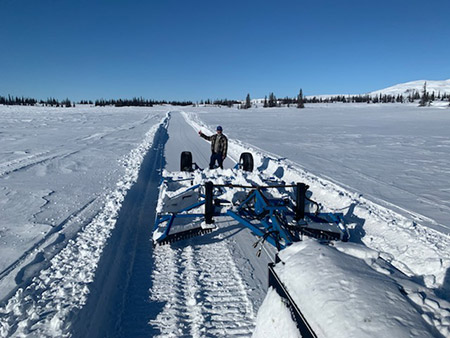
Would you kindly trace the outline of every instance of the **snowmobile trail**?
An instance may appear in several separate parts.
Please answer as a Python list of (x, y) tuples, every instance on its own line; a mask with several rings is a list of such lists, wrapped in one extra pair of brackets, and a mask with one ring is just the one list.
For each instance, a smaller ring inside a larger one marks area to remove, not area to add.
[[(231, 218), (216, 223), (218, 228), (209, 234), (157, 247), (153, 251), (154, 266), (152, 272), (152, 287), (150, 291), (151, 301), (164, 305), (162, 309), (149, 323), (159, 331), (160, 336), (249, 336), (254, 329), (255, 311), (263, 301), (267, 288), (267, 265), (274, 257), (273, 252), (266, 251), (260, 258), (256, 257), (252, 244), (256, 239), (249, 231), (239, 226)], [(207, 167), (209, 161), (210, 145), (199, 137), (179, 112), (172, 112), (168, 130), (169, 138), (165, 148), (166, 169), (170, 171), (179, 171), (179, 156), (183, 150), (193, 151), (194, 161), (201, 167)], [(228, 157), (223, 166), (230, 169), (234, 164)]]
[[(179, 170), (179, 156), (182, 150), (192, 149), (199, 165), (206, 166), (209, 161), (210, 148), (185, 121), (179, 113), (172, 112), (166, 125), (160, 127), (154, 138), (152, 147), (143, 161), (137, 181), (127, 194), (117, 219), (117, 224), (100, 261), (87, 303), (76, 317), (71, 329), (72, 337), (99, 336), (128, 337), (143, 336), (210, 336), (251, 335), (255, 321), (255, 309), (262, 303), (267, 287), (267, 264), (274, 256), (266, 253), (258, 259), (253, 252), (249, 253), (255, 238), (250, 232), (239, 227), (232, 221), (218, 222), (218, 229), (210, 234), (159, 247), (152, 248), (151, 235), (162, 169)], [(225, 165), (229, 167), (233, 165), (230, 159)]]
[[(126, 172), (117, 183), (116, 188), (105, 197), (103, 209), (66, 244), (58, 253), (51, 257), (44, 257), (44, 262), (34, 262), (43, 267), (24, 288), (19, 288), (12, 297), (0, 306), (0, 337), (19, 336), (54, 337), (71, 336), (119, 336), (121, 331), (125, 326), (121, 324), (131, 300), (129, 293), (130, 280), (141, 282), (145, 279), (139, 272), (144, 271), (148, 277), (151, 269), (151, 245), (145, 246), (148, 242), (145, 233), (148, 228), (148, 219), (153, 216), (161, 168), (163, 164), (163, 145), (167, 137), (166, 127), (168, 117), (164, 117), (162, 121), (149, 129), (141, 143), (122, 159)], [(148, 300), (149, 284), (139, 283), (143, 288), (132, 289), (141, 297), (135, 303), (131, 302), (133, 310), (138, 307), (140, 299)], [(64, 242), (64, 237), (59, 236), (53, 242), (55, 247)], [(135, 321), (132, 328), (137, 330), (143, 327)], [(142, 268), (138, 265), (143, 262), (150, 265)], [(129, 336), (140, 335), (136, 331)], [(145, 329), (150, 328), (144, 320)], [(145, 290), (140, 294), (136, 291)]]
[(93, 337), (104, 336), (123, 337), (150, 336), (155, 333), (148, 324), (149, 319), (158, 308), (155, 304), (150, 304), (148, 297), (148, 291), (151, 286), (150, 274), (152, 269), (152, 262), (151, 225), (153, 220), (158, 193), (158, 188), (161, 177), (161, 169), (165, 166), (164, 146), (168, 138), (166, 127), (161, 125), (154, 137), (153, 146), (144, 158), (137, 181), (129, 191), (122, 205), (114, 231), (99, 263), (94, 282), (91, 287), (91, 293), (86, 304), (74, 322), (72, 330), (73, 337)]
[(160, 246), (154, 250), (155, 266), (152, 275), (153, 281), (152, 300), (165, 303), (164, 308), (151, 323), (160, 330), (162, 336), (179, 335), (196, 337), (203, 336), (223, 336), (250, 335), (253, 329), (255, 317), (252, 304), (248, 297), (245, 284), (240, 275), (226, 241), (212, 236), (211, 237), (171, 246)]
[[(186, 122), (181, 114), (174, 112), (149, 131), (142, 147), (135, 150), (144, 157), (140, 161), (133, 153), (128, 164), (132, 170), (106, 203), (105, 210), (101, 212), (55, 256), (48, 259), (48, 264), (24, 289), (20, 289), (0, 309), (0, 336), (26, 336), (57, 337), (65, 336), (82, 337), (110, 336), (115, 337), (160, 336), (249, 336), (254, 328), (256, 311), (264, 299), (267, 288), (267, 264), (275, 257), (268, 247), (260, 257), (256, 257), (252, 244), (256, 240), (250, 231), (239, 226), (231, 218), (218, 221), (216, 230), (209, 234), (154, 249), (151, 237), (162, 170), (178, 170), (180, 153), (185, 150), (191, 150), (197, 163), (205, 168), (209, 162), (210, 146)], [(223, 164), (227, 169), (234, 165), (229, 159)]]

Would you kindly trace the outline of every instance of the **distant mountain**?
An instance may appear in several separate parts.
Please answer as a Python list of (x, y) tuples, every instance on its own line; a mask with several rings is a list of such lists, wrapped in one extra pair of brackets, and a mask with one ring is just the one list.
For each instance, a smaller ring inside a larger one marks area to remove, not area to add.
[(439, 81), (427, 80), (423, 80), (413, 81), (395, 85), (387, 88), (367, 93), (369, 95), (373, 96), (381, 94), (392, 95), (397, 95), (401, 94), (404, 95), (408, 95), (416, 91), (422, 93), (425, 81), (427, 85), (427, 92), (431, 94), (433, 91), (436, 95), (440, 92), (441, 94), (445, 93), (450, 94), (450, 79), (446, 80)]
[[(363, 94), (334, 94), (312, 95), (306, 95), (305, 98), (310, 99), (316, 98), (317, 99), (327, 99), (340, 96), (346, 96), (344, 97), (362, 95), (377, 96), (380, 94), (385, 95), (389, 95), (393, 96), (402, 95), (406, 97), (415, 92), (417, 92), (422, 95), (423, 88), (425, 81), (427, 84), (427, 92), (430, 94), (435, 93), (435, 95), (442, 94), (450, 95), (450, 79), (446, 80), (442, 80), (438, 81), (430, 80), (420, 80), (403, 83), (382, 89), (370, 92)], [(257, 99), (253, 99), (251, 100), (253, 104), (261, 104), (265, 101), (262, 97)]]

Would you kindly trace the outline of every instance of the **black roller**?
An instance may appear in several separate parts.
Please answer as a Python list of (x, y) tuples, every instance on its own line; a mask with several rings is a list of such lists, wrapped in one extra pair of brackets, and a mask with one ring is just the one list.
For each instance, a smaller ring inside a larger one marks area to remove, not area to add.
[(192, 153), (188, 151), (183, 151), (181, 154), (180, 166), (180, 170), (183, 171), (187, 171), (189, 172), (193, 170), (193, 164), (192, 157)]
[(241, 164), (243, 170), (246, 171), (252, 172), (253, 170), (254, 163), (252, 154), (248, 152), (245, 152), (241, 154), (239, 163)]
[(214, 211), (213, 196), (213, 192), (214, 186), (212, 182), (206, 182), (205, 185), (205, 223), (208, 224), (212, 224), (214, 223), (213, 218)]
[(302, 219), (304, 219), (305, 213), (305, 198), (308, 187), (306, 184), (302, 183), (297, 183), (296, 186), (296, 194), (295, 215), (295, 220), (298, 221)]

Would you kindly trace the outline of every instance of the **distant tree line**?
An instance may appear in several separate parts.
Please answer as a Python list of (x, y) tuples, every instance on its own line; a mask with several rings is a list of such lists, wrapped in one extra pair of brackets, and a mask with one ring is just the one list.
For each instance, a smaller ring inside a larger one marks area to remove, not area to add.
[(12, 105), (33, 106), (38, 103), (43, 106), (67, 107), (73, 107), (75, 105), (68, 99), (60, 101), (53, 98), (49, 98), (46, 100), (41, 100), (39, 101), (33, 98), (15, 97), (9, 95), (6, 97), (0, 96), (0, 105)]
[(49, 98), (46, 100), (40, 100), (39, 103), (42, 106), (62, 107), (75, 107), (75, 103), (73, 103), (67, 98), (61, 101), (58, 100), (54, 98)]
[(413, 92), (407, 95), (398, 94), (398, 95), (379, 94), (377, 95), (341, 95), (329, 97), (322, 98), (314, 97), (306, 99), (305, 98), (305, 102), (310, 103), (332, 103), (336, 102), (349, 103), (408, 103), (408, 102), (412, 103), (418, 100), (422, 100), (423, 99), (428, 102), (431, 101), (437, 101), (435, 100), (445, 101), (450, 99), (450, 94), (445, 93), (443, 94), (439, 93), (436, 95), (433, 91), (432, 93), (426, 92), (425, 96), (417, 91), (413, 91)]
[(132, 99), (122, 99), (114, 100), (116, 99), (107, 100), (101, 99), (95, 101), (95, 106), (110, 106), (121, 107), (128, 106), (147, 107), (151, 107), (154, 105), (159, 105), (168, 104), (176, 106), (186, 106), (194, 104), (192, 101), (176, 101), (154, 100), (148, 100), (141, 97), (136, 99), (136, 97)]
[[(426, 82), (421, 94), (418, 90), (409, 91), (407, 95), (400, 94), (396, 95), (383, 94), (373, 95), (363, 94), (365, 95), (342, 95), (318, 97), (315, 96), (307, 98), (303, 96), (303, 92), (301, 88), (297, 97), (291, 97), (277, 98), (273, 92), (265, 96), (262, 102), (264, 108), (277, 107), (286, 107), (295, 106), (298, 108), (304, 108), (305, 104), (324, 103), (334, 103), (338, 102), (343, 103), (400, 103), (415, 102), (419, 99), (419, 105), (423, 106), (428, 104), (432, 101), (440, 100), (441, 101), (450, 101), (450, 93), (442, 93), (438, 92), (437, 96), (435, 92), (429, 93), (426, 89)], [(197, 102), (197, 105), (203, 105), (226, 106), (231, 107), (236, 104), (239, 109), (248, 109), (252, 107), (252, 102), (248, 93), (244, 101), (230, 100), (226, 99), (213, 101), (209, 99)]]
[[(407, 91), (407, 94), (389, 95), (389, 94), (367, 95), (340, 95), (324, 97), (304, 97), (301, 89), (296, 97), (291, 97), (277, 98), (273, 92), (266, 96), (262, 102), (264, 108), (285, 106), (289, 107), (292, 105), (303, 109), (305, 104), (324, 103), (333, 103), (337, 102), (344, 103), (412, 103), (419, 100), (419, 106), (428, 106), (430, 102), (438, 100), (443, 101), (450, 101), (450, 93), (442, 93), (428, 92), (425, 81), (423, 88), (422, 93), (416, 90)], [(149, 107), (156, 105), (161, 105), (168, 104), (176, 106), (184, 106), (195, 105), (192, 101), (178, 101), (150, 100), (140, 97), (136, 97), (131, 99), (111, 99), (109, 100), (101, 99), (94, 102), (90, 100), (81, 100), (78, 104), (101, 106), (109, 106), (122, 107), (126, 106)], [(33, 98), (15, 97), (9, 95), (6, 97), (0, 95), (0, 105), (12, 105), (33, 106), (37, 104), (44, 106), (67, 107), (75, 107), (75, 103), (71, 101), (67, 98), (61, 101), (54, 98), (39, 101)], [(202, 99), (197, 105), (210, 105), (231, 107), (236, 105), (241, 109), (248, 109), (252, 107), (252, 102), (250, 98), (250, 94), (247, 94), (245, 101), (225, 99), (218, 99), (214, 100), (208, 99), (204, 101)]]
[(325, 103), (334, 103), (338, 102), (343, 103), (412, 103), (419, 100), (419, 105), (422, 106), (428, 105), (431, 101), (450, 101), (450, 93), (442, 93), (428, 92), (425, 84), (421, 94), (416, 90), (410, 91), (407, 96), (402, 94), (394, 95), (385, 94), (371, 95), (340, 95), (325, 97), (318, 97), (314, 96), (309, 98), (303, 97), (302, 89), (296, 97), (291, 97), (277, 98), (272, 92), (263, 99), (263, 107), (281, 107), (295, 105), (299, 108), (303, 108), (304, 104)]
[(13, 97), (9, 95), (6, 97), (0, 96), (0, 104), (5, 105), (15, 105), (30, 106), (34, 106), (37, 102), (37, 100), (32, 98), (18, 97)]
[(209, 99), (205, 99), (207, 100), (202, 100), (196, 104), (201, 105), (205, 105), (224, 106), (231, 107), (234, 105), (242, 104), (241, 103), (241, 101), (237, 100), (221, 99), (217, 99), (213, 100)]
[[(83, 100), (79, 101), (79, 104), (100, 106), (114, 106), (116, 107), (133, 106), (149, 107), (156, 105), (168, 104), (178, 106), (185, 106), (192, 105), (193, 101), (181, 101), (149, 100), (141, 98), (135, 98), (131, 99), (106, 100), (102, 99), (94, 101), (90, 100)], [(17, 97), (9, 95), (6, 97), (0, 95), (0, 105), (12, 105), (33, 106), (37, 104), (43, 106), (66, 107), (75, 107), (75, 102), (73, 102), (67, 98), (61, 101), (54, 98), (49, 98), (45, 100), (37, 100), (33, 98)]]
[(81, 100), (80, 99), (79, 104), (86, 105), (92, 105), (94, 104), (92, 100)]
[(306, 99), (304, 98), (302, 89), (300, 89), (299, 94), (295, 97), (291, 98), (287, 96), (283, 98), (279, 99), (277, 99), (277, 98), (273, 92), (270, 93), (268, 97), (266, 95), (263, 102), (263, 107), (267, 108), (268, 107), (279, 107), (284, 106), (291, 107), (289, 106), (294, 105), (298, 108), (305, 108), (304, 104), (307, 103), (311, 103)]

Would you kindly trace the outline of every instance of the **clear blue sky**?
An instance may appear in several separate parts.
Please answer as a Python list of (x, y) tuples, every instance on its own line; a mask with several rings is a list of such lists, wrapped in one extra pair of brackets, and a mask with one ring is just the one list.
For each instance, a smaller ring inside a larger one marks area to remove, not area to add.
[(193, 100), (223, 98), (244, 99), (248, 92), (253, 98), (262, 97), (272, 91), (279, 97), (295, 96), (300, 88), (308, 95), (348, 93), (363, 93), (403, 82), (422, 79), (441, 80), (450, 78), (450, 0), (337, 1), (333, 0), (288, 1), (142, 0), (102, 0), (0, 0), (0, 95), (21, 95), (38, 98), (56, 97), (60, 99), (68, 97), (74, 100), (142, 96), (146, 98), (176, 100)]

